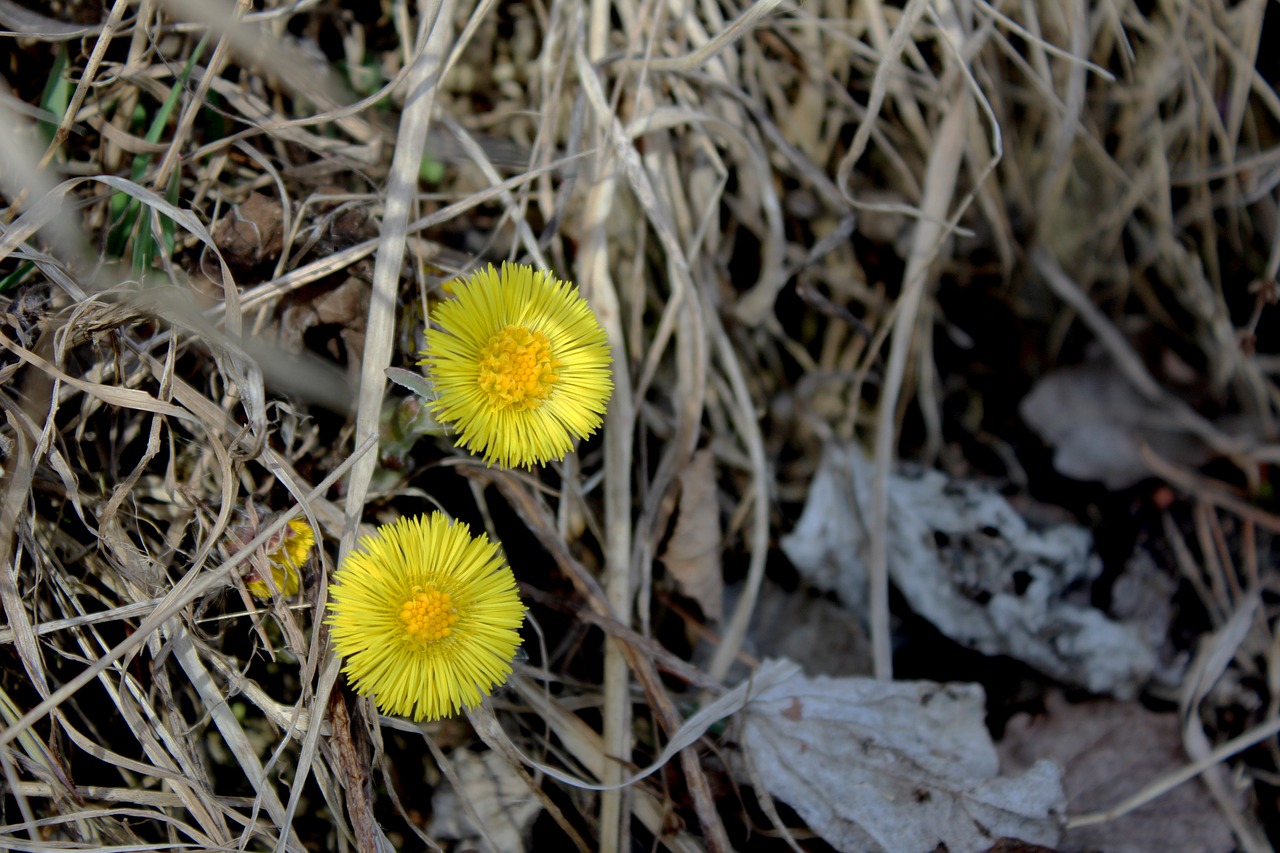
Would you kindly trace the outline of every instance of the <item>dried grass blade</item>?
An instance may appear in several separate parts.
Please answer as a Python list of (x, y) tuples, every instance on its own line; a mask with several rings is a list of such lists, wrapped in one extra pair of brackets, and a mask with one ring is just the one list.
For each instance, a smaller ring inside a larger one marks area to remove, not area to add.
[[(355, 439), (377, 442), (386, 377), (394, 347), (396, 305), (412, 204), (415, 196), (432, 106), (452, 41), (454, 0), (442, 0), (435, 4), (419, 3), (419, 15), (425, 26), (418, 37), (427, 41), (407, 77), (408, 97), (402, 116), (389, 177), (380, 240), (376, 254), (356, 414)], [(345, 506), (346, 520), (340, 546), (340, 560), (353, 546), (377, 459), (376, 453), (359, 459), (352, 467)], [(308, 733), (288, 807), (288, 815), (293, 816), (318, 742), (318, 726)], [(324, 706), (336, 680), (340, 663), (335, 657), (325, 666), (315, 701)]]
[(906, 48), (917, 25), (929, 7), (927, 0), (909, 0), (877, 66), (864, 118), (857, 128), (848, 150), (837, 167), (837, 184), (851, 204), (859, 206), (850, 189), (850, 181), (854, 166), (862, 156), (870, 139), (881, 108), (892, 81), (901, 73), (900, 56)]
[(769, 543), (770, 481), (763, 436), (743, 369), (731, 340), (713, 307), (704, 304), (703, 314), (713, 337), (716, 355), (729, 381), (733, 396), (730, 412), (734, 427), (747, 449), (752, 478), (752, 500), (753, 519), (750, 544), (750, 559), (745, 584), (736, 607), (708, 668), (708, 675), (718, 681), (723, 681), (742, 647), (765, 575)]
[[(376, 255), (357, 405), (355, 440), (377, 436), (386, 380), (385, 369), (389, 366), (395, 339), (395, 310), (413, 197), (416, 190), (426, 135), (442, 64), (448, 55), (452, 33), (454, 0), (442, 0), (430, 11), (424, 3), (419, 6), (423, 21), (435, 21), (426, 37), (427, 46), (418, 57), (408, 78), (409, 94), (397, 136), (397, 143), (389, 177), (381, 237)], [(347, 524), (340, 548), (340, 558), (354, 545), (355, 535), (377, 459), (375, 453), (353, 466), (346, 501)]]
[(110, 406), (164, 415), (186, 420), (194, 420), (193, 415), (181, 407), (162, 401), (139, 389), (111, 386), (79, 379), (65, 373), (49, 362), (17, 343), (0, 334), (0, 346), (8, 350), (25, 362), (70, 386), (100, 400)]
[[(325, 108), (335, 108), (346, 101), (342, 86), (332, 73), (327, 63), (317, 63), (292, 44), (268, 34), (265, 27), (256, 26), (254, 20), (239, 20), (236, 5), (222, 0), (165, 0), (164, 5), (189, 20), (198, 21), (228, 40), (246, 64), (275, 75), (296, 93)], [(370, 139), (370, 130), (364, 122), (345, 117), (337, 121), (344, 130), (362, 142)]]
[(40, 161), (40, 169), (46, 167), (66, 139), (96, 75), (97, 70), (130, 4), (127, 0), (116, 0), (107, 19), (102, 25), (92, 51), (80, 75), (80, 79), (50, 143)]
[[(636, 153), (622, 136), (620, 125), (605, 100), (595, 68), (588, 62), (581, 36), (574, 50), (579, 77), (595, 110), (598, 134), (614, 143), (596, 161), (596, 179), (587, 196), (585, 222), (586, 234), (579, 256), (579, 279), (587, 291), (612, 347), (614, 389), (604, 423), (605, 600), (614, 618), (629, 626), (632, 614), (631, 547), (632, 537), (630, 468), (635, 424), (630, 373), (621, 310), (608, 263), (608, 241), (606, 225), (612, 207), (621, 164), (610, 154), (638, 161)], [(605, 750), (614, 760), (605, 763), (602, 780), (608, 787), (600, 798), (599, 815), (600, 833), (599, 842), (602, 853), (617, 853), (627, 832), (622, 822), (623, 806), (618, 783), (622, 777), (622, 764), (631, 756), (631, 717), (628, 664), (616, 638), (606, 639), (603, 680), (602, 736)]]
[(17, 439), (17, 450), (12, 454), (5, 488), (3, 504), (0, 508), (0, 602), (7, 617), (11, 634), (24, 667), (41, 696), (48, 696), (49, 689), (36, 632), (29, 618), (23, 596), (18, 586), (18, 520), (28, 510), (35, 467), (31, 441), (23, 425), (13, 413), (6, 411), (6, 418)]
[[(0, 603), (14, 631), (18, 653), (24, 667), (42, 696), (48, 696), (49, 690), (37, 641), (17, 584), (17, 526), (19, 517), (27, 508), (34, 468), (30, 440), (12, 414), (6, 412), (9, 424), (17, 436), (17, 451), (5, 491), (3, 507), (0, 507)], [(17, 780), (17, 772), (8, 749), (0, 753), (6, 780), (11, 788)], [(20, 812), (29, 824), (35, 818), (25, 797), (20, 796), (17, 800)], [(24, 732), (23, 738), (26, 742), (31, 736)], [(36, 837), (33, 831), (29, 831), (33, 841)]]
[(174, 656), (201, 698), (204, 707), (211, 717), (231, 752), (239, 763), (247, 780), (257, 793), (257, 800), (263, 804), (284, 839), (290, 836), (290, 824), (286, 821), (284, 807), (266, 778), (262, 763), (227, 701), (201, 660), (194, 643), (179, 621), (175, 620), (170, 626), (170, 641)]
[[(65, 261), (85, 260), (90, 256), (79, 231), (69, 218), (61, 215), (61, 194), (45, 171), (40, 169), (38, 152), (31, 143), (30, 122), (14, 113), (4, 99), (0, 101), (0, 189), (12, 201), (0, 221), (0, 261), (42, 228), (54, 252)], [(13, 222), (7, 220), (32, 197), (38, 200)], [(0, 80), (0, 92), (8, 93), (6, 85)], [(92, 268), (86, 262), (80, 268)], [(77, 298), (82, 298), (84, 294), (73, 294)]]
[(688, 72), (699, 68), (714, 56), (738, 39), (761, 19), (773, 13), (783, 0), (759, 0), (747, 8), (743, 13), (715, 36), (697, 49), (683, 56), (651, 59), (631, 59), (631, 63), (644, 65), (648, 70), (662, 72), (668, 71)]
[(871, 540), (868, 563), (870, 582), (870, 618), (875, 676), (882, 679), (892, 679), (892, 661), (889, 616), (887, 561), (888, 511), (888, 478), (896, 447), (895, 415), (902, 387), (909, 350), (918, 330), (918, 313), (928, 281), (929, 266), (935, 257), (946, 233), (942, 225), (953, 197), (962, 156), (970, 112), (970, 95), (959, 87), (939, 130), (926, 172), (925, 194), (922, 203), (923, 218), (917, 223), (903, 277), (903, 290), (896, 307), (883, 391), (878, 405), (872, 497)]
[[(660, 770), (681, 752), (701, 739), (714, 724), (742, 710), (757, 693), (785, 682), (801, 672), (799, 666), (788, 660), (770, 660), (765, 662), (748, 678), (704, 706), (694, 714), (683, 721), (651, 764), (616, 782), (591, 782), (529, 758), (508, 738), (496, 721), (484, 722), (484, 732), (478, 731), (491, 747), (518, 757), (521, 762), (570, 786), (584, 790), (601, 791), (632, 786)], [(514, 677), (511, 684), (544, 720), (551, 723), (558, 736), (564, 736), (558, 724), (568, 712), (546, 696), (541, 688), (526, 677)], [(606, 753), (590, 750), (571, 750), (579, 761), (598, 778), (603, 779), (607, 765), (611, 761)]]
[(71, 24), (42, 15), (11, 0), (0, 0), (0, 24), (11, 29), (6, 32), (0, 32), (0, 37), (17, 37), (45, 41), (67, 41), (97, 34), (102, 30), (102, 25), (92, 25), (86, 26)]
[[(199, 568), (183, 577), (164, 597), (156, 607), (135, 629), (131, 635), (99, 656), (88, 666), (31, 709), (14, 725), (0, 732), (0, 748), (5, 747), (35, 723), (120, 659), (148, 641), (155, 631), (180, 610), (224, 582), (226, 575), (245, 561), (300, 513), (300, 507), (283, 513), (225, 562), (212, 569)], [(306, 504), (319, 497), (348, 472), (349, 468), (376, 444), (372, 441), (366, 441), (307, 495)]]

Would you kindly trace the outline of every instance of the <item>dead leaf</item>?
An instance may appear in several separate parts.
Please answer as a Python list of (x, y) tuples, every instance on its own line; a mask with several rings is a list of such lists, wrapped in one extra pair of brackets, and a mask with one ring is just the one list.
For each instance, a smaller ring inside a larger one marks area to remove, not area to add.
[(367, 283), (355, 277), (349, 277), (336, 287), (317, 286), (302, 289), (288, 300), (280, 316), (279, 338), (281, 346), (292, 352), (302, 352), (308, 348), (323, 350), (340, 364), (345, 364), (348, 374), (353, 378), (359, 375), (366, 332), (366, 317), (371, 290)]
[(1062, 853), (1062, 850), (1027, 843), (1016, 839), (1001, 838), (990, 848), (983, 853)]
[(222, 218), (215, 227), (212, 239), (228, 264), (237, 271), (245, 271), (277, 260), (283, 247), (283, 207), (276, 199), (254, 192), (244, 203), (233, 208), (230, 214)]
[[(1051, 759), (1062, 765), (1069, 812), (1077, 814), (1108, 809), (1150, 783), (1186, 763), (1177, 715), (1152, 713), (1137, 703), (1100, 700), (1071, 704), (1056, 690), (1047, 696), (1045, 716), (1035, 719), (1025, 715), (1013, 718), (999, 747), (1001, 758), (1010, 769), (1028, 767), (1034, 759)], [(1203, 853), (1227, 853), (1236, 847), (1229, 823), (1222, 816), (1201, 782), (1193, 779), (1134, 811), (1108, 823), (1069, 829), (1060, 846), (1067, 853), (1102, 850), (1112, 853), (1142, 853), (1153, 850), (1194, 850)]]
[(676, 526), (661, 558), (682, 594), (698, 602), (707, 621), (718, 622), (723, 614), (723, 580), (720, 557), (722, 537), (713, 458), (711, 449), (703, 449), (694, 454), (689, 464), (680, 474), (681, 494)]
[(1058, 472), (1073, 479), (1102, 482), (1111, 489), (1124, 489), (1152, 475), (1139, 452), (1144, 443), (1164, 458), (1192, 468), (1210, 459), (1211, 452), (1199, 439), (1174, 425), (1179, 421), (1173, 412), (1146, 401), (1107, 360), (1092, 360), (1078, 366), (1056, 370), (1041, 378), (1019, 405), (1022, 417), (1044, 442), (1054, 447), (1053, 466)]
[[(1129, 697), (1146, 682), (1155, 665), (1155, 655), (1138, 627), (1115, 621), (1083, 599), (1077, 602), (1069, 597), (1073, 589), (1086, 588), (1102, 571), (1087, 530), (1069, 523), (1033, 528), (996, 490), (976, 483), (952, 479), (937, 471), (916, 469), (889, 476), (888, 573), (912, 609), (953, 640), (989, 655), (1008, 655), (1058, 679), (1100, 693)], [(796, 529), (781, 542), (784, 551), (804, 577), (820, 589), (836, 591), (852, 612), (865, 618), (869, 537), (865, 520), (870, 516), (872, 468), (859, 447), (828, 445)]]
[[(524, 850), (526, 832), (542, 806), (501, 754), (491, 751), (477, 754), (466, 749), (457, 749), (449, 755), (462, 790), (446, 787), (439, 789), (432, 799), (433, 820), (431, 830), (435, 838), (466, 840), (469, 844), (460, 844), (458, 850), (471, 846), (495, 853), (511, 853)], [(473, 823), (474, 819), (463, 805), (463, 797), (483, 824), (487, 842)]]
[(1139, 545), (1126, 562), (1123, 570), (1113, 584), (1108, 610), (1112, 616), (1137, 630), (1144, 644), (1154, 652), (1156, 662), (1151, 681), (1175, 689), (1183, 680), (1189, 658), (1188, 651), (1179, 648), (1172, 630), (1179, 580), (1169, 571), (1161, 568), (1148, 550)]
[(864, 678), (807, 678), (798, 674), (757, 694), (744, 710), (741, 747), (756, 776), (774, 796), (788, 803), (825, 841), (840, 850), (916, 853), (942, 848), (954, 853), (987, 851), (1001, 837), (1045, 845), (1058, 843), (1065, 804), (1058, 767), (1042, 760), (1018, 777), (1000, 776), (997, 754), (984, 725), (984, 694), (980, 685), (880, 681)]
[[(767, 579), (761, 587), (747, 638), (749, 651), (757, 657), (786, 657), (798, 663), (807, 674), (832, 676), (871, 675), (873, 668), (869, 637), (856, 616), (832, 601), (804, 589), (789, 593)], [(741, 590), (741, 584), (728, 590), (730, 609)]]

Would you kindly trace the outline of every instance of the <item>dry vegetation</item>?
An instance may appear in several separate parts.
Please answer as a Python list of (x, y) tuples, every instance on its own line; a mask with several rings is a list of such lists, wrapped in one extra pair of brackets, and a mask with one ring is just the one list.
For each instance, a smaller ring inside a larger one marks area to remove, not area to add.
[[(860, 440), (883, 475), (904, 457), (1060, 506), (1097, 532), (1111, 582), (1137, 540), (1178, 583), (1174, 627), (1186, 679), (1147, 691), (1149, 708), (1178, 715), (1186, 771), (1130, 782), (1137, 803), (1208, 767), (1213, 808), (1227, 815), (1241, 849), (1265, 849), (1280, 785), (1276, 506), (1280, 137), (1279, 9), (1265, 0), (1074, 3), (829, 0), (807, 3), (318, 0), (2, 1), (0, 117), (0, 449), (4, 450), (0, 524), (4, 849), (453, 849), (444, 826), (481, 805), (460, 777), (482, 739), (513, 765), (542, 810), (523, 830), (534, 849), (830, 849), (785, 809), (790, 836), (727, 769), (733, 734), (717, 727), (673, 757), (661, 750), (683, 721), (757, 662), (750, 615), (766, 585), (807, 595), (780, 552), (828, 442)], [(363, 528), (440, 506), (503, 541), (533, 618), (514, 683), (474, 718), (419, 726), (383, 718), (345, 689), (321, 622), (329, 573)], [(415, 420), (419, 403), (385, 378), (386, 367), (414, 368), (424, 316), (451, 276), (504, 257), (541, 265), (579, 283), (615, 342), (615, 394), (603, 431), (563, 463), (528, 473), (488, 468)], [(1036, 377), (1101, 349), (1134, 397), (1176, 413), (1169, 424), (1212, 449), (1214, 460), (1144, 457), (1158, 478), (1111, 490), (1063, 479), (1016, 409)], [(939, 635), (920, 637), (888, 589), (883, 499), (871, 514), (869, 654), (853, 671), (985, 681), (997, 730), (1014, 710), (1043, 708), (1047, 681), (963, 661)], [(306, 518), (322, 540), (294, 599), (259, 602), (243, 588), (256, 549), (291, 519)], [(698, 564), (715, 555), (711, 592), (700, 596), (668, 563)], [(591, 791), (573, 779), (615, 784), (662, 755), (664, 770), (621, 790)], [(718, 618), (720, 568), (736, 593)], [(426, 794), (456, 789), (452, 815)], [(515, 760), (512, 745), (569, 782)]]

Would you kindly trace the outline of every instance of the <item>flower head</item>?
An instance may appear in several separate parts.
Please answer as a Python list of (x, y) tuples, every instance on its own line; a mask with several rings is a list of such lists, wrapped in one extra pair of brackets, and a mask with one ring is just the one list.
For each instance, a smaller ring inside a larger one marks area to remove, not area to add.
[(459, 445), (484, 456), (485, 461), (513, 468), (562, 459), (572, 448), (574, 440), (587, 437), (600, 427), (612, 386), (607, 335), (575, 286), (529, 266), (504, 263), (500, 273), (491, 265), (454, 284), (456, 298), (443, 301), (431, 313), (438, 328), (428, 328), (422, 361), (438, 395), (431, 408), (438, 420), (459, 430)]
[(429, 517), (404, 518), (379, 528), (377, 535), (362, 538), (357, 549), (348, 554), (335, 574), (330, 594), (328, 623), (336, 652), (346, 659), (344, 669), (356, 693), (372, 696), (382, 712), (432, 721), (476, 705), (510, 675), (524, 613), (511, 572), (495, 545), (483, 534), (473, 539), (467, 524), (453, 523), (438, 511)]
[[(248, 570), (245, 575), (245, 585), (249, 592), (260, 598), (270, 599), (274, 590), (287, 597), (296, 594), (300, 585), (299, 571), (304, 565), (315, 543), (314, 531), (305, 519), (294, 519), (269, 539), (248, 561)], [(247, 523), (230, 529), (227, 535), (235, 550), (241, 549), (258, 535), (262, 520), (251, 503), (247, 510)], [(271, 584), (266, 580), (269, 573)]]

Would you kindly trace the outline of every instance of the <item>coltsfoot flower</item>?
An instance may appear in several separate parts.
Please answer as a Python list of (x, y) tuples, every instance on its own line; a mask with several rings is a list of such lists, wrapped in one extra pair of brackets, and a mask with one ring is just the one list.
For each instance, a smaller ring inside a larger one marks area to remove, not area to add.
[[(294, 519), (272, 537), (250, 558), (245, 576), (245, 586), (254, 596), (264, 599), (271, 599), (272, 587), (286, 597), (296, 594), (300, 585), (300, 569), (304, 566), (315, 543), (314, 531), (305, 519)], [(234, 551), (242, 548), (257, 536), (264, 522), (251, 503), (246, 510), (247, 523), (230, 529), (228, 535)], [(269, 572), (272, 584), (268, 584), (266, 578)]]
[(456, 298), (443, 301), (431, 313), (437, 328), (427, 328), (422, 361), (437, 394), (431, 410), (438, 420), (459, 430), (458, 444), (504, 467), (524, 467), (561, 459), (572, 449), (574, 440), (587, 437), (599, 428), (612, 390), (611, 359), (606, 333), (575, 286), (529, 266), (503, 263), (500, 273), (491, 265), (452, 285)]
[(335, 651), (345, 659), (344, 671), (356, 693), (372, 696), (383, 713), (433, 721), (478, 704), (509, 677), (525, 613), (512, 575), (497, 547), (485, 534), (472, 538), (468, 524), (451, 522), (443, 513), (435, 512), (429, 517), (403, 518), (362, 539), (337, 570), (330, 591), (328, 622)]

